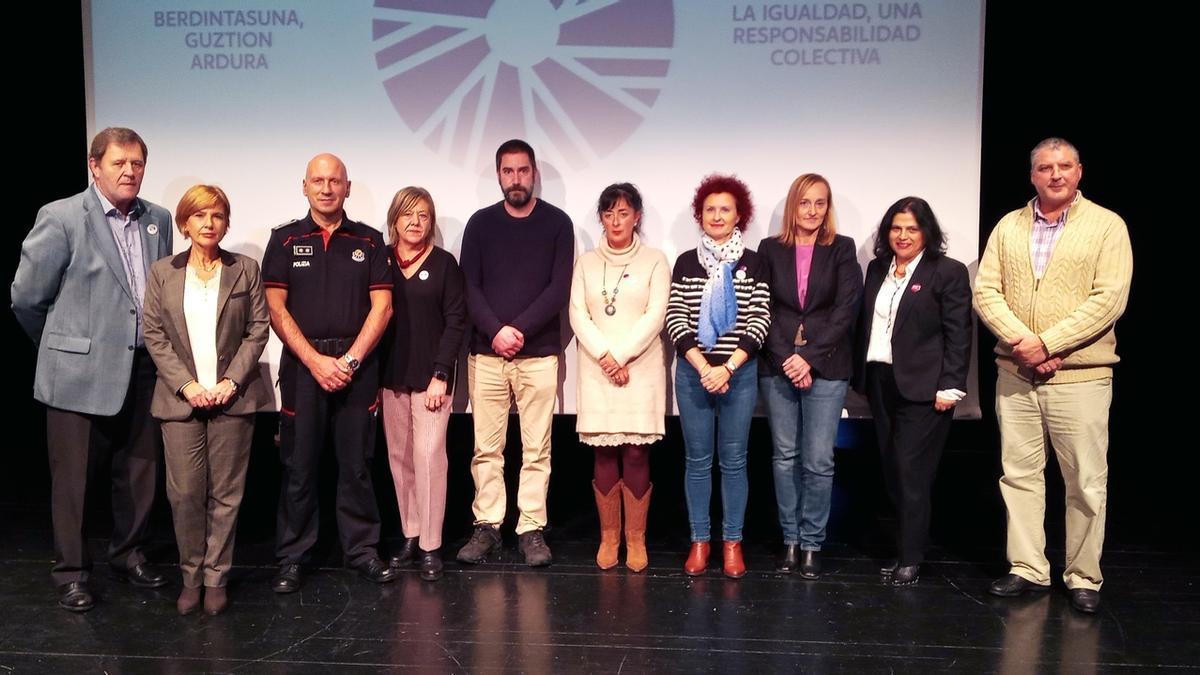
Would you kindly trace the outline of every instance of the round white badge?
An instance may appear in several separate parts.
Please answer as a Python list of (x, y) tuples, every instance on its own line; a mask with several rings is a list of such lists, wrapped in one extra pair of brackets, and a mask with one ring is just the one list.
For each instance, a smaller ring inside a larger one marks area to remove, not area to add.
[(158, 227), (156, 223), (150, 223), (147, 227), (147, 233), (152, 236), (157, 235), (158, 233)]
[(428, 270), (421, 270), (418, 274), (418, 278), (422, 281), (426, 280), (430, 277)]
[(747, 276), (745, 270), (739, 269), (735, 274), (735, 278), (739, 280), (745, 280)]

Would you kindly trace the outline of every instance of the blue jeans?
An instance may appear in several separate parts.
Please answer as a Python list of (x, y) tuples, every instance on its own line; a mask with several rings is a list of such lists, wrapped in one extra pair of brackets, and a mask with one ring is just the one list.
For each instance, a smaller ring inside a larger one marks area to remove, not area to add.
[(776, 375), (761, 378), (759, 382), (761, 394), (769, 420), (774, 448), (773, 469), (779, 518), (785, 544), (799, 544), (802, 550), (820, 551), (826, 535), (826, 526), (830, 511), (834, 471), (834, 446), (849, 381), (813, 378), (811, 388), (804, 390), (795, 388), (786, 376)]
[(757, 398), (755, 361), (750, 360), (740, 366), (730, 379), (728, 392), (718, 395), (708, 393), (701, 384), (699, 374), (685, 359), (679, 358), (676, 365), (675, 388), (685, 446), (685, 493), (693, 542), (705, 542), (711, 539), (710, 506), (714, 449), (719, 459), (723, 513), (722, 536), (725, 541), (741, 541), (748, 493), (746, 462), (749, 430)]

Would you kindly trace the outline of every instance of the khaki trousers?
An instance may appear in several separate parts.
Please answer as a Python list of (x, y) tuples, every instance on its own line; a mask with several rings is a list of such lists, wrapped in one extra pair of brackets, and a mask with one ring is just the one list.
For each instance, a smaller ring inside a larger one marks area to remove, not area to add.
[(425, 392), (381, 388), (384, 427), (388, 450), (389, 465), (393, 479), (404, 538), (419, 537), (419, 548), (424, 551), (435, 551), (441, 547), (447, 488), (447, 468), (446, 437), (451, 405), (448, 399), (438, 411), (428, 411), (425, 406)]
[(476, 524), (499, 525), (504, 520), (507, 500), (504, 478), (504, 450), (511, 402), (515, 398), (519, 416), (523, 449), (517, 503), (520, 514), (516, 527), (518, 534), (542, 528), (547, 524), (546, 498), (551, 470), (551, 427), (557, 388), (558, 356), (519, 357), (510, 361), (494, 355), (470, 355), (468, 359), (468, 379), (474, 426), (475, 446), (471, 469), (476, 489), (473, 510)]
[(161, 426), (165, 449), (166, 479), (167, 493), (172, 510), (184, 587), (224, 587), (232, 564), (237, 517), (243, 495), (254, 427), (254, 416), (198, 413), (196, 417), (183, 421), (164, 421)]
[(1045, 555), (1045, 469), (1048, 455), (1046, 440), (1053, 446), (1065, 483), (1066, 505), (1066, 567), (1062, 578), (1068, 587), (1099, 590), (1103, 581), (1100, 566), (1106, 516), (1108, 423), (1112, 392), (1112, 377), (1070, 384), (1034, 384), (1002, 369), (997, 380), (996, 408), (1001, 434), (1001, 457), (1003, 473), (999, 486), (1008, 512), (1007, 554), (1013, 574), (1042, 585), (1050, 584), (1050, 565)]

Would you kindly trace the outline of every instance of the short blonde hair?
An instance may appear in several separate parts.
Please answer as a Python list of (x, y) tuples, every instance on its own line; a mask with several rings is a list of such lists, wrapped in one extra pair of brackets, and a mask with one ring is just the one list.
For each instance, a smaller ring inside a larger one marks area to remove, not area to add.
[(182, 196), (177, 206), (175, 214), (175, 223), (180, 233), (186, 235), (186, 224), (190, 216), (202, 210), (218, 206), (223, 209), (226, 219), (226, 227), (228, 228), (230, 216), (230, 204), (228, 198), (220, 187), (209, 185), (200, 184), (190, 187)]
[(424, 244), (432, 240), (436, 224), (436, 212), (433, 199), (429, 192), (425, 188), (414, 186), (408, 186), (396, 192), (392, 200), (387, 213), (388, 243), (394, 246), (399, 240), (399, 231), (396, 224), (400, 215), (415, 208), (419, 201), (424, 200), (428, 204), (430, 221), (429, 227), (426, 233)]
[(782, 218), (781, 231), (777, 239), (786, 246), (795, 246), (797, 238), (796, 215), (802, 195), (815, 185), (821, 184), (825, 186), (829, 194), (828, 207), (824, 220), (818, 232), (816, 244), (824, 246), (829, 245), (833, 242), (837, 232), (833, 193), (828, 181), (823, 176), (813, 173), (807, 173), (799, 176), (794, 180), (788, 192)]

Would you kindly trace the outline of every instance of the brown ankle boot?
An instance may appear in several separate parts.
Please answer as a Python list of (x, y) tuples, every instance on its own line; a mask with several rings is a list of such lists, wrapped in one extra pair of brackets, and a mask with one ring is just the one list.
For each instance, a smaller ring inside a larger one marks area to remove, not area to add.
[(742, 552), (741, 541), (736, 542), (726, 541), (723, 544), (723, 571), (726, 577), (737, 579), (742, 577), (746, 573), (746, 569), (743, 558)]
[(622, 484), (625, 514), (625, 536), (627, 557), (626, 562), (627, 568), (634, 572), (644, 571), (648, 564), (648, 558), (645, 543), (645, 533), (648, 510), (652, 489), (651, 484), (641, 498), (635, 498), (626, 485)]
[(593, 480), (593, 486), (600, 523), (600, 543), (596, 557), (597, 565), (602, 569), (609, 569), (617, 565), (618, 559), (618, 551), (620, 542), (621, 520), (621, 494), (622, 484), (619, 480), (606, 495), (601, 493)]
[(705, 572), (710, 554), (710, 543), (706, 541), (702, 542), (693, 542), (690, 548), (688, 557), (685, 562), (684, 569), (686, 574), (690, 576), (697, 576), (701, 575)]
[(205, 589), (203, 605), (205, 613), (211, 616), (215, 616), (223, 612), (226, 608), (228, 604), (228, 600), (226, 588), (222, 587), (206, 587)]
[(177, 610), (179, 614), (185, 616), (194, 612), (200, 604), (202, 591), (200, 587), (190, 587), (184, 586), (177, 600)]

